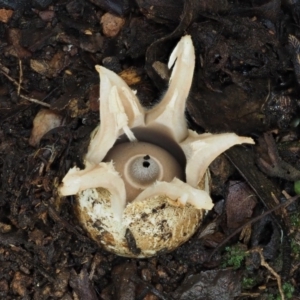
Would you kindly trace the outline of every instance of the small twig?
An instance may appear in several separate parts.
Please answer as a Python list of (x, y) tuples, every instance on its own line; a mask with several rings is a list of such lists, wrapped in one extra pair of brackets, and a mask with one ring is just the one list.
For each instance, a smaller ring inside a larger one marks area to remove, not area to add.
[(6, 73), (3, 69), (4, 68), (0, 63), (0, 72), (6, 77), (15, 85), (17, 86), (17, 93), (20, 97), (21, 98), (26, 100), (49, 108), (50, 106), (50, 105), (39, 100), (29, 97), (20, 94), (21, 89), (25, 91), (27, 91), (21, 85), (23, 78), (22, 62), (23, 61), (19, 60), (19, 69), (20, 67), (19, 76), (19, 82), (18, 82), (13, 78)]
[(56, 222), (62, 225), (67, 231), (72, 233), (76, 235), (77, 238), (81, 241), (85, 243), (87, 242), (91, 242), (92, 241), (88, 238), (79, 233), (76, 229), (76, 228), (71, 225), (66, 221), (62, 218), (60, 216), (56, 210), (54, 209), (50, 203), (47, 203), (43, 202), (43, 203), (48, 209), (49, 216)]
[(291, 277), (294, 278), (294, 274), (296, 270), (297, 271), (300, 267), (300, 262), (298, 263), (296, 263), (296, 264), (292, 266), (291, 273)]
[(45, 96), (42, 100), (43, 101), (44, 101), (52, 95), (58, 88), (57, 86), (56, 88), (55, 88)]
[(157, 297), (159, 299), (164, 300), (168, 300), (162, 293), (150, 284), (148, 283), (136, 276), (134, 276), (130, 279), (134, 282), (140, 284), (145, 285), (146, 289), (151, 293)]
[(23, 73), (22, 64), (22, 60), (19, 59), (19, 79), (17, 91), (18, 97), (20, 94), (21, 86), (23, 79)]
[(268, 100), (269, 100), (271, 92), (271, 87), (270, 80), (268, 80), (268, 93), (264, 102), (261, 107), (261, 111), (263, 111)]
[(102, 261), (101, 255), (100, 257), (98, 254), (99, 253), (95, 253), (92, 259), (90, 270), (91, 268), (89, 275), (89, 280), (92, 280), (96, 270), (97, 265)]
[(50, 104), (42, 102), (42, 101), (29, 97), (22, 95), (20, 95), (21, 98), (34, 103), (41, 105), (45, 107), (48, 107), (49, 109), (50, 105)]
[(263, 254), (263, 249), (259, 248), (257, 248), (249, 251), (247, 252), (255, 252), (259, 254), (260, 256), (261, 262), (261, 266), (263, 266), (276, 278), (279, 291), (281, 298), (281, 300), (285, 300), (285, 298), (282, 287), (281, 276), (266, 262), (264, 257)]
[(291, 199), (291, 196), (284, 190), (283, 189), (282, 193), (286, 199)]
[(283, 160), (279, 155), (277, 146), (273, 137), (271, 133), (264, 133), (264, 140), (267, 146), (267, 151), (270, 161), (270, 163), (265, 160), (261, 157), (257, 160), (258, 166), (263, 172), (272, 177), (278, 177), (290, 181), (295, 181), (300, 179), (300, 171), (293, 166)]
[[(223, 246), (233, 237), (238, 233), (245, 227), (258, 221), (267, 215), (277, 210), (285, 207), (289, 205), (295, 201), (299, 198), (298, 194), (297, 196), (292, 197), (285, 202), (278, 205), (262, 214), (262, 215), (256, 217), (250, 220), (243, 225), (238, 228), (231, 234), (220, 243), (213, 251), (210, 255), (208, 259), (208, 261), (210, 261), (214, 254)], [(274, 195), (271, 196), (275, 197)]]
[(37, 265), (36, 267), (35, 265), (35, 267), (40, 274), (46, 278), (49, 282), (54, 283), (56, 282), (55, 278), (48, 274), (42, 267)]
[[(0, 72), (6, 77), (15, 85), (18, 87), (19, 85), (19, 83), (5, 72), (2, 68), (0, 68)], [(21, 89), (25, 91), (27, 91), (22, 87), (19, 88)]]
[(242, 293), (238, 296), (243, 297), (257, 298), (262, 294), (258, 293)]

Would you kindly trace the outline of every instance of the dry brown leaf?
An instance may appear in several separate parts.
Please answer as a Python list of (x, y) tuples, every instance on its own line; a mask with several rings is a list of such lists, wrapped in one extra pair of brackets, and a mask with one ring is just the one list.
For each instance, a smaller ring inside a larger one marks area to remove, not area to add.
[(237, 228), (248, 220), (252, 216), (253, 210), (256, 204), (256, 197), (253, 191), (249, 187), (246, 183), (237, 181), (231, 181), (228, 190), (228, 194), (226, 200), (227, 227), (232, 228)]
[(89, 97), (88, 95), (89, 101), (89, 108), (93, 111), (99, 111), (99, 85), (97, 84), (92, 86), (89, 91)]
[(11, 284), (11, 287), (14, 293), (18, 295), (23, 297), (28, 293), (27, 288), (28, 286), (32, 284), (32, 280), (33, 280), (31, 276), (28, 276), (24, 274), (21, 272), (17, 271), (14, 275), (14, 277)]
[(31, 52), (26, 49), (20, 45), (21, 33), (22, 32), (18, 29), (13, 28), (8, 30), (8, 40), (10, 45), (9, 46), (5, 48), (5, 54), (17, 57), (20, 59), (25, 58), (27, 58), (31, 56)]
[(34, 147), (38, 145), (40, 141), (44, 134), (45, 134), (52, 129), (62, 125), (62, 116), (55, 112), (55, 111), (48, 109), (41, 109), (36, 116), (33, 122), (33, 127), (29, 141), (29, 144)]
[(68, 66), (69, 62), (69, 57), (64, 52), (60, 51), (58, 51), (52, 58), (50, 61), (43, 60), (39, 60), (31, 59), (30, 62), (30, 67), (36, 72), (40, 74), (49, 78), (52, 78), (57, 76), (62, 70)]
[(119, 75), (129, 86), (139, 83), (141, 81), (141, 77), (138, 75), (137, 71), (133, 68), (129, 68), (127, 69), (122, 71)]
[(39, 16), (43, 21), (47, 22), (51, 22), (55, 15), (55, 12), (52, 10), (48, 10), (44, 11), (41, 11), (39, 12)]
[(1, 9), (0, 10), (0, 22), (5, 23), (7, 23), (10, 19), (12, 16), (14, 12), (15, 11), (8, 9), (3, 9), (5, 8)]

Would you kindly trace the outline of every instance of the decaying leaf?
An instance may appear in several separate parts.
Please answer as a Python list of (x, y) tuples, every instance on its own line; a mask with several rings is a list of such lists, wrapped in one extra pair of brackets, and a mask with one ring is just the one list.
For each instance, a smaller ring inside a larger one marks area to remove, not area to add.
[(253, 210), (257, 202), (256, 197), (253, 191), (249, 187), (246, 183), (237, 181), (230, 181), (228, 189), (228, 194), (226, 200), (226, 206), (227, 224), (228, 228), (234, 229), (240, 226), (244, 223), (248, 221), (251, 216), (252, 216)]
[(50, 61), (45, 60), (41, 60), (31, 59), (30, 61), (30, 65), (33, 70), (38, 73), (49, 78), (56, 77), (63, 69), (67, 67), (70, 62), (69, 59), (68, 55), (61, 51), (59, 51), (54, 55)]
[(0, 10), (0, 22), (5, 23), (7, 23), (10, 19), (12, 16), (14, 12), (15, 11), (8, 9), (3, 9), (5, 8), (1, 9)]
[(46, 133), (52, 129), (62, 125), (63, 119), (63, 117), (59, 114), (52, 110), (46, 109), (41, 109), (36, 116), (33, 122), (33, 127), (29, 141), (29, 144), (34, 147), (38, 145), (41, 139)]
[(240, 277), (239, 273), (229, 269), (227, 270), (214, 270), (201, 272), (200, 274), (192, 275), (186, 279), (184, 283), (176, 290), (174, 294), (174, 298), (180, 300), (221, 300), (231, 300), (235, 297), (239, 295), (241, 290)]

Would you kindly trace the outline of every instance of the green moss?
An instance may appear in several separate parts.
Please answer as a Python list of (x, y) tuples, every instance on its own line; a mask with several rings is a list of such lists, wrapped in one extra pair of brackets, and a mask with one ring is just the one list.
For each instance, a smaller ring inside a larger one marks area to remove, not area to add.
[(296, 181), (294, 183), (294, 189), (295, 193), (299, 195), (300, 193), (300, 180)]
[(256, 279), (250, 277), (246, 278), (248, 277), (244, 277), (242, 280), (242, 288), (245, 289), (250, 289), (254, 287), (257, 283)]
[[(291, 299), (293, 298), (293, 294), (295, 290), (293, 285), (291, 283), (287, 282), (283, 283), (282, 287), (285, 298), (286, 300)], [(269, 300), (280, 300), (282, 299), (279, 292), (276, 294), (268, 294), (266, 299)]]
[(291, 241), (291, 246), (292, 252), (296, 259), (300, 258), (300, 245), (296, 240), (292, 238)]
[(290, 215), (290, 219), (291, 225), (299, 229), (300, 229), (300, 213), (294, 213)]
[(247, 254), (245, 250), (245, 247), (241, 244), (237, 244), (230, 247), (226, 247), (225, 250), (226, 252), (223, 257), (221, 266), (224, 267), (232, 267), (235, 269), (239, 269), (241, 266)]
[(286, 298), (287, 299), (291, 299), (293, 296), (294, 291), (295, 291), (294, 287), (291, 283), (287, 282), (285, 282), (282, 287), (283, 289), (284, 294)]
[[(292, 299), (293, 295), (295, 289), (294, 289), (293, 285), (288, 282), (285, 282), (282, 286), (283, 292), (286, 300), (287, 299)], [(278, 293), (276, 297), (273, 299), (280, 300), (282, 299), (279, 293)]]

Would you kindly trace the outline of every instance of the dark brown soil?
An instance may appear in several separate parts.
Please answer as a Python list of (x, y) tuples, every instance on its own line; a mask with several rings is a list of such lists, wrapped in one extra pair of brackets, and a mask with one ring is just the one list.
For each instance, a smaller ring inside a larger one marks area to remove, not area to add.
[[(300, 180), (299, 108), (300, 60), (300, 0), (245, 1), (241, 0), (163, 0), (72, 0), (0, 0), (0, 254), (0, 299), (20, 299), (145, 300), (168, 299), (194, 300), (267, 299), (300, 299), (300, 215), (297, 200), (286, 206), (276, 207), (295, 195), (294, 184)], [(172, 48), (184, 34), (191, 34), (196, 50), (196, 68), (193, 85), (187, 104), (187, 118), (192, 129), (201, 132), (233, 132), (254, 137), (256, 146), (234, 147), (216, 159), (210, 167), (213, 181), (212, 194), (215, 204), (199, 231), (190, 241), (171, 253), (141, 260), (118, 257), (99, 248), (79, 225), (74, 212), (74, 199), (70, 197), (57, 202), (57, 188), (69, 168), (74, 164), (81, 167), (91, 131), (99, 124), (98, 103), (99, 78), (93, 66), (101, 64), (117, 73), (134, 89), (145, 106), (153, 105), (160, 99), (167, 86), (167, 79), (154, 67), (156, 62), (166, 63)], [(46, 133), (33, 133), (33, 121), (39, 112), (43, 125), (49, 119), (56, 124)]]

